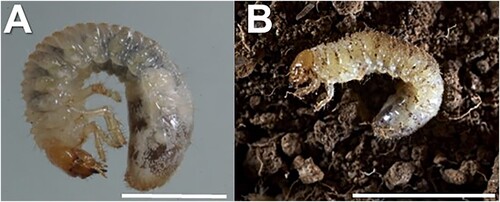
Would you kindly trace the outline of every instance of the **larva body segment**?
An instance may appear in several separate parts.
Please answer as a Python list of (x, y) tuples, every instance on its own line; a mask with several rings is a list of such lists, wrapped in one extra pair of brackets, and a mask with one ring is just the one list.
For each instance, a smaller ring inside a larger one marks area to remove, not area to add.
[[(193, 125), (193, 108), (190, 92), (183, 80), (179, 71), (156, 42), (126, 27), (115, 25), (87, 23), (68, 27), (49, 36), (36, 46), (36, 50), (31, 53), (25, 66), (22, 88), (23, 97), (27, 105), (25, 114), (32, 127), (31, 131), (38, 146), (45, 151), (50, 161), (71, 176), (85, 178), (97, 172), (105, 176), (105, 155), (102, 142), (117, 149), (127, 143), (120, 129), (120, 124), (109, 107), (105, 106), (97, 109), (85, 109), (85, 100), (93, 94), (102, 94), (120, 103), (121, 97), (118, 92), (108, 89), (100, 83), (84, 86), (84, 82), (91, 74), (103, 71), (116, 76), (125, 85), (129, 114), (129, 123), (130, 133), (127, 171), (124, 178), (131, 187), (140, 190), (147, 190), (164, 185), (179, 165), (190, 142)], [(94, 134), (99, 161), (81, 148), (90, 134)], [(105, 119), (108, 131), (104, 132), (92, 119), (101, 116)]]
[[(132, 89), (131, 93), (127, 93), (127, 99), (129, 103), (129, 110), (134, 112), (138, 115), (129, 117), (131, 126), (131, 134), (139, 134), (137, 135), (131, 135), (128, 153), (128, 165), (125, 179), (129, 185), (139, 190), (145, 190), (162, 185), (167, 181), (180, 164), (187, 145), (190, 144), (192, 125), (193, 120), (192, 113), (192, 106), (191, 102), (185, 99), (190, 96), (189, 92), (178, 88), (181, 82), (179, 75), (169, 74), (170, 70), (166, 69), (160, 69), (156, 70), (148, 68), (142, 71), (143, 79), (133, 86), (127, 86), (127, 89)], [(134, 99), (134, 97), (147, 98), (149, 99)], [(142, 95), (133, 95), (138, 92)], [(155, 100), (162, 100), (161, 102), (153, 101)]]
[[(390, 96), (380, 111), (375, 117), (371, 123), (375, 136), (383, 138), (392, 138), (410, 135), (425, 124), (438, 113), (442, 101), (443, 83), (438, 64), (432, 56), (417, 47), (384, 33), (373, 31), (365, 31), (352, 34), (334, 43), (323, 44), (301, 52), (291, 65), (290, 80), (298, 88), (294, 95), (301, 97), (315, 90), (323, 83), (327, 90), (327, 97), (316, 105), (315, 111), (319, 110), (332, 99), (334, 92), (334, 84), (347, 82), (353, 80), (361, 80), (366, 75), (373, 73), (387, 74), (395, 78), (401, 79), (403, 83), (397, 86), (396, 94)], [(301, 88), (297, 86), (309, 82), (307, 86)]]

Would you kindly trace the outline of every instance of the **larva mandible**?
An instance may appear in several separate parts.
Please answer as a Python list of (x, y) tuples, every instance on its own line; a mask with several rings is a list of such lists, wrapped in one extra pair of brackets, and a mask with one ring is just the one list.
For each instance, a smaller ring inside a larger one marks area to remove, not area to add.
[[(353, 80), (361, 80), (366, 75), (373, 73), (387, 74), (393, 77), (401, 79), (403, 83), (397, 86), (395, 94), (390, 96), (380, 111), (374, 118), (371, 124), (374, 134), (378, 137), (386, 139), (410, 135), (425, 124), (438, 113), (442, 100), (443, 88), (443, 80), (440, 73), (439, 65), (431, 55), (421, 49), (387, 34), (376, 31), (364, 31), (355, 33), (336, 42), (324, 44), (300, 52), (291, 65), (289, 81), (298, 89), (292, 94), (300, 98), (316, 90), (323, 82), (327, 91), (327, 97), (316, 104), (315, 111), (319, 110), (331, 100), (334, 94), (334, 84), (347, 82)], [(298, 87), (306, 83), (306, 86)]]
[[(36, 47), (35, 51), (31, 53), (25, 66), (22, 88), (23, 97), (27, 105), (25, 114), (32, 127), (31, 131), (38, 146), (45, 151), (49, 161), (71, 176), (85, 178), (97, 172), (105, 176), (106, 169), (103, 142), (111, 147), (118, 148), (127, 143), (120, 129), (120, 124), (109, 107), (105, 106), (97, 109), (85, 109), (85, 102), (88, 97), (95, 94), (104, 95), (120, 103), (120, 94), (97, 83), (85, 87), (83, 82), (93, 74), (103, 71), (116, 76), (125, 85), (129, 114), (129, 125), (130, 131), (127, 169), (124, 180), (133, 188), (144, 191), (164, 185), (180, 164), (186, 149), (190, 144), (191, 135), (193, 127), (193, 107), (190, 93), (176, 65), (171, 62), (158, 43), (127, 27), (115, 25), (87, 23), (68, 27), (45, 38)], [(100, 162), (93, 158), (91, 154), (83, 150), (82, 146), (90, 134), (94, 134), (96, 147)], [(102, 116), (105, 120), (109, 133), (105, 133), (93, 119)]]

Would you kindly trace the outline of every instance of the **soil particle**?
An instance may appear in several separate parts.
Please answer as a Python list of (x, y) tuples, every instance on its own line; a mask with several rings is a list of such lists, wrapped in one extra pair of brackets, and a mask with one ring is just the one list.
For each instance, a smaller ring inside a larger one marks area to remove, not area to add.
[(297, 169), (301, 182), (305, 184), (309, 184), (317, 182), (322, 180), (324, 176), (324, 174), (319, 167), (315, 164), (314, 163), (312, 158), (309, 158), (304, 160), (304, 158), (300, 156), (297, 156), (293, 161), (293, 165), (295, 169)]
[(442, 166), (444, 164), (448, 162), (448, 160), (446, 156), (442, 153), (441, 152), (437, 152), (433, 160), (433, 163), (439, 165), (437, 166)]
[(451, 184), (460, 185), (462, 185), (466, 183), (467, 179), (466, 174), (459, 170), (451, 169), (446, 169), (441, 173), (442, 175), (442, 179)]
[(248, 152), (247, 158), (245, 162), (247, 163), (246, 167), (250, 169), (252, 173), (257, 174), (257, 176), (261, 176), (269, 174), (273, 174), (277, 172), (282, 166), (282, 159), (278, 156), (277, 151), (277, 146), (274, 141), (268, 142), (268, 139), (263, 139), (259, 142), (250, 145), (250, 149)]
[(490, 19), (498, 19), (499, 15), (499, 2), (497, 1), (491, 1), (488, 3), (490, 10)]
[(281, 140), (281, 147), (284, 153), (289, 156), (293, 156), (302, 153), (302, 145), (301, 147), (302, 141), (298, 133), (289, 133), (285, 135), (284, 135)]
[(407, 184), (410, 180), (416, 168), (415, 167), (412, 163), (408, 162), (397, 162), (392, 165), (384, 176), (384, 182), (387, 187), (389, 190), (393, 190), (395, 186), (399, 186)]
[[(484, 193), (494, 193), (496, 197), (495, 196), (494, 200), (497, 201), (499, 200), (499, 193), (498, 195), (499, 187), (499, 159), (498, 155), (495, 159), (495, 161), (494, 165), (492, 169), (493, 174), (491, 176), (488, 182), (488, 185)], [(493, 199), (489, 199), (489, 200), (493, 200)]]
[(343, 15), (354, 15), (362, 11), (364, 3), (363, 1), (333, 1), (332, 3), (333, 7), (337, 10), (338, 14)]

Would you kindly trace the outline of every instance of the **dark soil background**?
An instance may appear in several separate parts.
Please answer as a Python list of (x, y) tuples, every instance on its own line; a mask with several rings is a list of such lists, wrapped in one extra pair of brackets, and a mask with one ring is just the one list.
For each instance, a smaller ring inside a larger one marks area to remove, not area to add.
[[(455, 193), (495, 193), (498, 201), (499, 84), (498, 59), (499, 52), (498, 31), (498, 2), (388, 2), (340, 3), (315, 2), (235, 2), (235, 94), (236, 200), (352, 200), (351, 193), (394, 193), (398, 192)], [(445, 93), (439, 114), (422, 128), (410, 136), (387, 141), (374, 137), (369, 122), (380, 109), (389, 95), (395, 92), (396, 80), (386, 75), (369, 75), (361, 82), (351, 82), (337, 85), (334, 99), (319, 112), (313, 112), (313, 105), (326, 94), (323, 87), (301, 100), (286, 93), (296, 91), (290, 86), (287, 75), (290, 64), (299, 52), (326, 42), (333, 42), (348, 34), (366, 29), (382, 31), (407, 41), (429, 52), (439, 62), (445, 83)], [(265, 4), (270, 7), (273, 26), (270, 32), (263, 34), (247, 34), (247, 4)]]

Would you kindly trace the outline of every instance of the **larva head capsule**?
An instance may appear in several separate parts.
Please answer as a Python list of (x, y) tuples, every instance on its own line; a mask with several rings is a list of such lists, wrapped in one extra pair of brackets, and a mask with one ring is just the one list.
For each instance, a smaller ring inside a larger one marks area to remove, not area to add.
[(290, 83), (292, 83), (296, 86), (303, 84), (308, 81), (314, 79), (316, 79), (314, 70), (314, 55), (312, 51), (310, 50), (305, 50), (300, 53), (297, 56), (291, 65), (290, 70), (290, 75), (289, 79)]
[(105, 177), (106, 170), (103, 165), (96, 161), (90, 154), (83, 150), (78, 148), (72, 148), (64, 146), (54, 146), (46, 149), (46, 153), (48, 158), (52, 163), (60, 168), (64, 171), (69, 175), (75, 177), (86, 178), (95, 173), (99, 173)]

